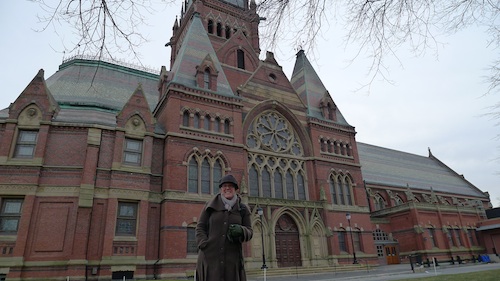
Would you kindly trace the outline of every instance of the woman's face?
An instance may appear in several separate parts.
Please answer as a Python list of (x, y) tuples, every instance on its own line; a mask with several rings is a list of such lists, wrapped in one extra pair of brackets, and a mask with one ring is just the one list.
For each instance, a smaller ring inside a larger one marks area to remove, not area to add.
[(221, 195), (225, 197), (227, 199), (231, 199), (235, 196), (236, 192), (235, 186), (231, 183), (223, 183), (221, 187), (220, 186), (220, 191)]

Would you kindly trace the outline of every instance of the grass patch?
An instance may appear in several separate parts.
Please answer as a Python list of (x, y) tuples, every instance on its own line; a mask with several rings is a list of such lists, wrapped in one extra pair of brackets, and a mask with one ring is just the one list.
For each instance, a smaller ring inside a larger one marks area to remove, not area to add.
[[(411, 281), (420, 281), (418, 280), (427, 281), (468, 281), (472, 280), (491, 281), (498, 281), (500, 274), (500, 268), (495, 270), (483, 271), (474, 272), (459, 274), (453, 274), (439, 275), (430, 277), (418, 278), (412, 278)], [(406, 279), (399, 279), (402, 280), (408, 280)]]

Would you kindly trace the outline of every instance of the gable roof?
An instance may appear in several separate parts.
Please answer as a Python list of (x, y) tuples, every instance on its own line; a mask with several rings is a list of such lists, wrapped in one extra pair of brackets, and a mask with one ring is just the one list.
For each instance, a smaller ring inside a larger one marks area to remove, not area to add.
[[(308, 115), (319, 119), (326, 120), (319, 107), (321, 101), (325, 96), (327, 90), (306, 56), (303, 50), (302, 50), (297, 53), (296, 60), (291, 78), (291, 82), (294, 88), (308, 108)], [(336, 114), (336, 123), (350, 126), (337, 107)]]
[(223, 70), (200, 18), (198, 13), (194, 13), (189, 26), (182, 43), (171, 70), (173, 74), (171, 82), (183, 85), (187, 87), (201, 89), (197, 84), (195, 74), (197, 65), (198, 67), (208, 54), (213, 61), (214, 66), (218, 72), (217, 81), (217, 88), (216, 93), (227, 96), (235, 96), (232, 90)]
[(450, 193), (488, 198), (487, 196), (476, 187), (434, 157), (426, 157), (358, 142), (357, 144), (363, 179), (368, 183), (405, 188), (408, 186), (412, 189), (419, 189), (428, 191), (432, 188), (436, 192)]

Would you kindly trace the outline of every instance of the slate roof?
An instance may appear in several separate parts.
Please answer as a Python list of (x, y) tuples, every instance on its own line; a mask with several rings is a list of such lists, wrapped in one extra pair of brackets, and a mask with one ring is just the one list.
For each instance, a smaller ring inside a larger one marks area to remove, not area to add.
[(208, 54), (215, 65), (214, 66), (218, 72), (217, 83), (217, 94), (228, 96), (235, 96), (232, 90), (219, 61), (215, 51), (200, 18), (198, 13), (195, 13), (191, 19), (191, 22), (184, 38), (178, 54), (172, 67), (171, 71), (173, 75), (171, 83), (177, 83), (192, 88), (206, 90), (197, 86), (195, 75), (196, 73), (196, 66), (202, 65), (201, 64)]
[(470, 196), (487, 197), (483, 192), (459, 175), (433, 156), (426, 157), (358, 142), (357, 144), (363, 179), (368, 183), (380, 184), (386, 186), (393, 186), (406, 188), (407, 184), (412, 189), (430, 190), (431, 188), (437, 192), (460, 194)]
[[(308, 106), (308, 115), (320, 119), (325, 120), (319, 107), (321, 101), (324, 97), (327, 90), (303, 51), (301, 49), (298, 53), (291, 78), (292, 85), (302, 100)], [(336, 113), (337, 123), (344, 125), (350, 126), (337, 107)]]
[(158, 101), (158, 95), (157, 84), (159, 80), (159, 75), (119, 65), (97, 60), (77, 59), (72, 59), (62, 64), (57, 72), (46, 80), (46, 84), (56, 101), (60, 104), (72, 105), (82, 107), (106, 109), (117, 112), (121, 110), (140, 83), (141, 84), (150, 108), (153, 111)]

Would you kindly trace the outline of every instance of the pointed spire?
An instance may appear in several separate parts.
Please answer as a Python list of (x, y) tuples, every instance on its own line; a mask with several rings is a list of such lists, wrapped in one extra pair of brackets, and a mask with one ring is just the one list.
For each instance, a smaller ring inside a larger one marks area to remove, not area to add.
[(186, 32), (179, 50), (171, 69), (173, 76), (170, 82), (181, 84), (190, 87), (197, 85), (196, 77), (192, 74), (196, 72), (196, 67), (202, 64), (203, 60), (209, 56), (213, 62), (214, 68), (218, 74), (216, 83), (217, 87), (217, 93), (222, 95), (231, 96), (235, 96), (220, 63), (201, 20), (199, 13), (195, 12), (187, 24), (188, 24)]
[[(328, 91), (321, 80), (306, 56), (303, 50), (300, 50), (297, 54), (294, 69), (290, 80), (294, 88), (301, 99), (308, 108), (307, 114), (312, 117), (320, 119), (326, 119), (320, 106), (323, 99)], [(337, 123), (350, 126), (337, 108), (335, 118), (332, 119)]]

